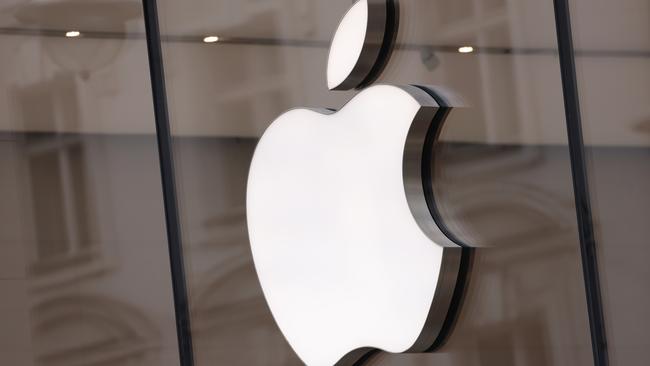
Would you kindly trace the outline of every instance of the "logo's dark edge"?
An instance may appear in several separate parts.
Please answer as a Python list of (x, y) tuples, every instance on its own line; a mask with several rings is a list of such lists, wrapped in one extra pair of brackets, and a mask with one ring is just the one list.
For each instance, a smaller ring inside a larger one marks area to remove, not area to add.
[(422, 186), (425, 200), (432, 218), (444, 235), (460, 247), (469, 247), (458, 238), (449, 228), (445, 223), (437, 207), (434, 196), (433, 189), (433, 169), (434, 161), (433, 157), (434, 153), (434, 145), (440, 135), (443, 126), (452, 108), (447, 101), (434, 91), (426, 87), (418, 85), (412, 85), (424, 91), (438, 103), (439, 109), (435, 115), (427, 131), (425, 138), (424, 145), (422, 149), (421, 172)]
[(386, 21), (383, 39), (381, 45), (377, 58), (373, 66), (366, 76), (355, 88), (360, 89), (364, 88), (376, 81), (384, 70), (393, 51), (397, 36), (399, 27), (399, 5), (398, 0), (386, 0)]
[(433, 90), (423, 86), (413, 85), (425, 92), (435, 100), (440, 107), (427, 131), (422, 152), (421, 174), (424, 196), (431, 215), (433, 219), (445, 236), (461, 247), (461, 255), (457, 278), (447, 314), (439, 333), (435, 340), (425, 352), (431, 352), (441, 348), (447, 341), (452, 332), (461, 309), (469, 280), (474, 254), (474, 250), (458, 238), (445, 223), (436, 205), (433, 189), (434, 145), (438, 139), (447, 118), (453, 107), (446, 100)]
[(447, 314), (438, 335), (432, 345), (424, 351), (426, 352), (432, 352), (441, 348), (448, 340), (455, 326), (462, 307), (463, 302), (469, 282), (474, 256), (474, 248), (463, 247), (465, 248), (459, 248), (461, 251), (461, 256), (457, 279)]

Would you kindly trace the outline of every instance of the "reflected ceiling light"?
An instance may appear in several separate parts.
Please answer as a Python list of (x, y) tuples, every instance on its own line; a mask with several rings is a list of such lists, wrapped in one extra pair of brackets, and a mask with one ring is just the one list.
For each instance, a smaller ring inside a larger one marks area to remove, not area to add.
[(77, 73), (84, 78), (91, 73), (113, 65), (127, 43), (127, 39), (104, 39), (92, 42), (71, 42), (62, 38), (74, 39), (88, 37), (87, 31), (100, 28), (114, 34), (122, 34), (127, 32), (127, 24), (136, 19), (142, 19), (142, 2), (137, 0), (94, 0), (90, 1), (68, 0), (25, 0), (16, 2), (15, 10), (13, 14), (19, 24), (30, 29), (40, 29), (61, 30), (57, 33), (58, 39), (43, 39), (42, 46), (52, 62), (64, 71)]
[(219, 37), (217, 36), (207, 36), (203, 38), (203, 42), (206, 43), (214, 43), (219, 41)]
[(474, 50), (475, 49), (471, 46), (461, 46), (463, 47), (459, 47), (458, 50), (459, 53), (472, 53)]
[(70, 30), (72, 31), (67, 31), (65, 34), (66, 37), (71, 38), (79, 37), (81, 34), (80, 32), (75, 30)]

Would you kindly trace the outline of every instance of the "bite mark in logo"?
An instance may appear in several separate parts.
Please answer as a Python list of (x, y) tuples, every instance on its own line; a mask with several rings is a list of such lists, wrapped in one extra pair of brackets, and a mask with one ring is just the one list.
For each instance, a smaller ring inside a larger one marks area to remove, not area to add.
[[(279, 116), (264, 133), (255, 151), (250, 169), (247, 190), (247, 219), (254, 262), (266, 300), (279, 327), (299, 357), (308, 365), (354, 364), (376, 349), (397, 353), (426, 351), (441, 345), (449, 331), (462, 291), (469, 254), (452, 236), (437, 216), (434, 199), (428, 191), (431, 147), (453, 103), (433, 87), (378, 85), (363, 89), (337, 112), (325, 109), (293, 109)], [(371, 82), (383, 68), (394, 42), (398, 19), (396, 3), (385, 0), (361, 0), (354, 4), (343, 18), (332, 41), (328, 63), (328, 86), (332, 89), (360, 88)]]

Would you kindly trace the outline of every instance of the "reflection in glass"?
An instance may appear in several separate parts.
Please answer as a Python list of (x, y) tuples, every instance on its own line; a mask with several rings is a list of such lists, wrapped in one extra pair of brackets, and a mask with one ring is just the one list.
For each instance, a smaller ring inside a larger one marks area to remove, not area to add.
[(604, 314), (607, 348), (611, 366), (645, 364), (649, 363), (647, 330), (650, 325), (647, 314), (650, 303), (650, 293), (646, 286), (650, 273), (648, 263), (650, 252), (648, 248), (650, 207), (650, 107), (648, 101), (650, 94), (650, 3), (642, 0), (630, 0), (613, 3), (570, 0), (575, 45), (578, 88), (587, 161), (587, 168)]
[[(443, 87), (461, 96), (467, 106), (453, 111), (437, 147), (433, 184), (446, 223), (463, 239), (478, 246), (468, 292), (454, 332), (448, 342), (438, 353), (415, 355), (380, 355), (372, 361), (378, 365), (588, 365), (592, 362), (564, 117), (552, 2), (526, 1), (428, 1), (400, 0), (401, 26), (396, 49), (379, 82), (395, 84), (429, 84)], [(194, 350), (198, 365), (208, 365), (215, 359), (228, 364), (250, 364), (263, 359), (266, 365), (300, 364), (273, 323), (253, 273), (244, 220), (214, 226), (215, 218), (243, 214), (246, 176), (256, 139), (281, 112), (297, 106), (325, 106), (339, 109), (355, 92), (327, 92), (325, 76), (328, 43), (340, 17), (350, 7), (350, 1), (303, 1), (279, 0), (262, 2), (201, 1), (188, 6), (174, 1), (159, 1), (162, 31), (167, 37), (163, 46), (171, 121), (174, 136), (176, 176), (180, 191), (181, 218), (194, 327)], [(220, 303), (244, 291), (256, 300), (249, 306), (212, 307), (215, 312), (205, 312), (205, 286), (220, 272)], [(202, 331), (205, 322), (244, 318), (239, 327)], [(202, 41), (206, 35), (219, 35), (219, 42), (207, 44)], [(228, 273), (238, 263), (249, 269)], [(459, 52), (462, 46), (472, 46), (473, 52)]]
[(17, 0), (0, 6), (0, 179), (0, 365), (33, 365), (68, 366), (75, 365), (179, 365), (178, 356), (154, 124), (140, 1), (103, 0), (90, 2)]

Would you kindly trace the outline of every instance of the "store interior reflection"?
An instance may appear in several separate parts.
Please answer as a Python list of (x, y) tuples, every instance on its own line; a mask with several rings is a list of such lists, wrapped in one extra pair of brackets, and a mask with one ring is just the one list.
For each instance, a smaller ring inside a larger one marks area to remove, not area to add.
[[(93, 2), (8, 0), (0, 4), (0, 231), (0, 365), (178, 365), (178, 352), (146, 44), (140, 2), (122, 0)], [(527, 1), (402, 1), (400, 43), (380, 82), (434, 84), (450, 89), (465, 98), (469, 107), (452, 112), (436, 150), (433, 186), (444, 221), (463, 241), (477, 246), (467, 294), (453, 334), (438, 353), (410, 355), (377, 354), (370, 365), (592, 365), (592, 360), (556, 44), (552, 2)], [(249, 163), (259, 135), (276, 116), (290, 108), (306, 106), (339, 108), (354, 92), (327, 92), (324, 73), (329, 38), (350, 0), (197, 1), (192, 3), (158, 0), (171, 122), (196, 365), (301, 365), (275, 324), (262, 295), (252, 262), (246, 230), (245, 187)], [(650, 186), (649, 154), (648, 61), (650, 12), (646, 1), (630, 0), (606, 10), (582, 0), (570, 0), (576, 11), (576, 42), (587, 149), (590, 158), (597, 238), (602, 267), (607, 326), (613, 365), (639, 364), (645, 359), (648, 300), (642, 279), (647, 278), (648, 197), (645, 187)], [(605, 27), (598, 15), (607, 14), (618, 28)]]
[[(88, 2), (11, 0), (0, 3), (0, 170), (0, 358), (0, 364), (16, 366), (31, 365), (69, 366), (78, 365), (178, 365), (178, 354), (161, 189), (145, 40), (118, 36), (144, 30), (140, 1), (100, 1)], [(104, 38), (88, 36), (94, 32), (110, 35)]]

